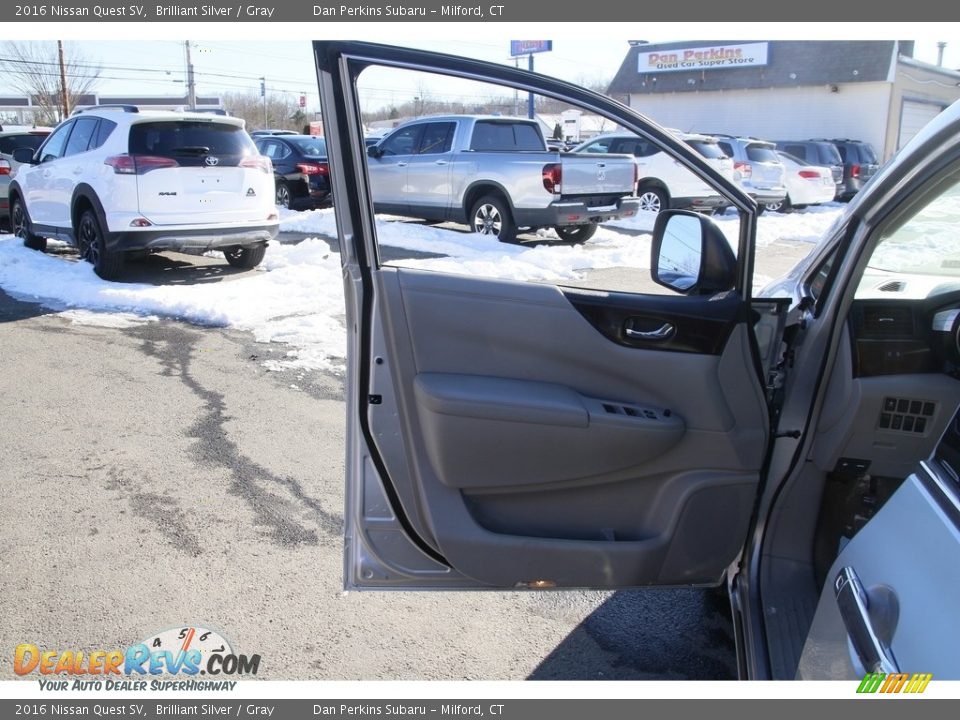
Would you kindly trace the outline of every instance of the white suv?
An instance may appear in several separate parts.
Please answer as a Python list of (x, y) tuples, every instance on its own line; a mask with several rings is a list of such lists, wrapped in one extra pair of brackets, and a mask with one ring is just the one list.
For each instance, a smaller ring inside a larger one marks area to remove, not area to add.
[(22, 149), (15, 151), (15, 159), (23, 164), (10, 185), (10, 209), (12, 229), (28, 247), (44, 251), (47, 236), (74, 243), (84, 259), (92, 263), (98, 275), (109, 280), (121, 274), (126, 254), (188, 249), (200, 250), (221, 249), (232, 266), (251, 269), (263, 259), (267, 242), (277, 235), (279, 218), (274, 202), (274, 180), (270, 160), (260, 155), (239, 119), (200, 113), (141, 112), (134, 106), (102, 106), (80, 111), (59, 125), (36, 151)]
[[(654, 144), (634, 134), (624, 133), (602, 135), (573, 148), (572, 152), (622, 154), (633, 156), (638, 169), (636, 193), (640, 201), (640, 210), (655, 213), (667, 208), (711, 211), (724, 206), (725, 202), (719, 194), (682, 165), (663, 152)], [(686, 141), (688, 136), (675, 130), (676, 137)], [(693, 139), (709, 140), (702, 136), (689, 136)]]

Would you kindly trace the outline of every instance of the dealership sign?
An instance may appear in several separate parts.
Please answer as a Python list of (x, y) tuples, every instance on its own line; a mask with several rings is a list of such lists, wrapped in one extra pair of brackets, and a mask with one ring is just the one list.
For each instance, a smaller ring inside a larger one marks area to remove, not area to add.
[(548, 40), (511, 40), (511, 56), (517, 56), (526, 55), (534, 53), (547, 52), (552, 51), (552, 41)]
[(647, 73), (690, 70), (694, 71), (764, 66), (767, 64), (768, 50), (768, 42), (744, 44), (707, 46), (694, 48), (684, 48), (638, 53), (638, 73)]

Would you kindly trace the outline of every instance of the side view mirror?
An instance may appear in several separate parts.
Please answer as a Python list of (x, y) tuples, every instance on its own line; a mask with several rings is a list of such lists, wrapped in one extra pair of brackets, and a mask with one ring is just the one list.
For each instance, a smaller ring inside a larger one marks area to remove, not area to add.
[(666, 210), (658, 214), (654, 227), (651, 251), (651, 275), (654, 282), (685, 295), (708, 295), (733, 289), (736, 282), (737, 260), (726, 238), (718, 226), (707, 217), (690, 211)]
[(35, 152), (32, 148), (26, 147), (20, 147), (13, 150), (12, 157), (16, 162), (30, 165), (37, 164), (33, 157)]
[(367, 148), (367, 152), (368, 156), (375, 158), (380, 158), (383, 154), (382, 149), (377, 145), (373, 145)]

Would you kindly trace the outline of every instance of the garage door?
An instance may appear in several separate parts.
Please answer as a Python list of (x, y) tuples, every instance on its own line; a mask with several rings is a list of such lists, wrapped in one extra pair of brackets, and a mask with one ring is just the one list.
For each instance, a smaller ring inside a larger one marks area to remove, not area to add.
[(902, 105), (901, 120), (898, 142), (898, 149), (905, 145), (929, 122), (943, 110), (944, 106), (923, 102), (904, 100)]

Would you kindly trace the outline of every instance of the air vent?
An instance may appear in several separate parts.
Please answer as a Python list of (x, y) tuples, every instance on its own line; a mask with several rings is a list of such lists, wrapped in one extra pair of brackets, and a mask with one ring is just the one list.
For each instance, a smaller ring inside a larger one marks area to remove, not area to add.
[(863, 312), (863, 327), (864, 335), (887, 337), (912, 337), (914, 333), (914, 325), (912, 311), (906, 307), (866, 306)]
[(876, 290), (883, 292), (902, 292), (905, 288), (905, 283), (902, 281), (889, 281), (878, 286)]

